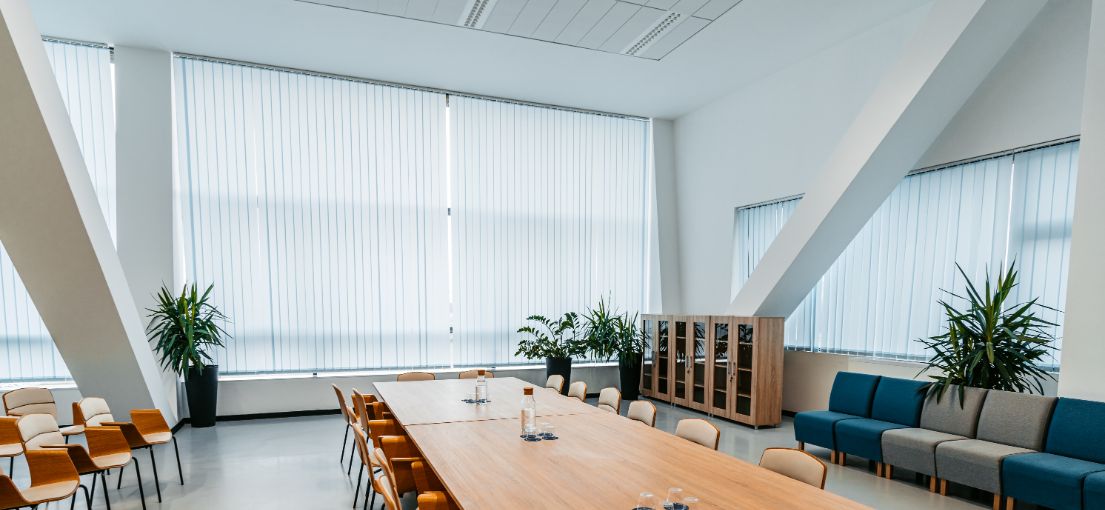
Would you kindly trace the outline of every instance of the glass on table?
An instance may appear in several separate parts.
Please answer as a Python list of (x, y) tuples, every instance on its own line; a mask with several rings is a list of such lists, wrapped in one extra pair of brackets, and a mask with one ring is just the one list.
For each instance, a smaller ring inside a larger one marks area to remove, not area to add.
[(683, 498), (682, 502), (684, 509), (689, 510), (693, 510), (698, 507), (698, 503), (700, 502), (699, 498), (691, 496), (687, 496)]
[(660, 506), (659, 499), (653, 494), (649, 492), (643, 492), (639, 494), (637, 505), (631, 510), (660, 510)]
[(681, 488), (676, 487), (672, 487), (668, 489), (667, 497), (663, 503), (664, 510), (684, 510), (685, 508), (682, 495), (683, 491)]
[(552, 423), (546, 422), (542, 422), (540, 428), (540, 434), (543, 439), (556, 439), (556, 427)]

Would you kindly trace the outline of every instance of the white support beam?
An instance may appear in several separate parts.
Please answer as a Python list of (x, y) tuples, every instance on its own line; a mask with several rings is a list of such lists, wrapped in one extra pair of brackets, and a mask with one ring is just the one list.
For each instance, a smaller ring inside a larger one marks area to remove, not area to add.
[(1100, 323), (1105, 303), (1105, 202), (1100, 195), (1105, 189), (1105, 75), (1105, 2), (1098, 0), (1093, 3), (1089, 36), (1081, 129), (1081, 138), (1072, 231), (1069, 280), (1064, 322), (1064, 334), (1058, 392), (1061, 396), (1105, 401), (1105, 377), (1101, 374), (1105, 362), (1105, 340)]
[(83, 395), (105, 397), (113, 408), (122, 413), (131, 408), (159, 407), (173, 423), (177, 414), (170, 408), (160, 381), (160, 373), (144, 335), (142, 324), (84, 162), (38, 31), (25, 0), (0, 0), (0, 201), (0, 237)]
[(937, 0), (928, 16), (862, 108), (831, 157), (809, 187), (802, 201), (730, 306), (732, 314), (788, 317), (926, 150), (1046, 2), (1042, 0)]

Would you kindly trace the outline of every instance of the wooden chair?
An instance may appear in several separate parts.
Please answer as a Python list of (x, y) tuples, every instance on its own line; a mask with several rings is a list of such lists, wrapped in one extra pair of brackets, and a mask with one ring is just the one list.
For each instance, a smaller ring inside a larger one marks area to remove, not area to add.
[(694, 418), (680, 420), (677, 424), (675, 435), (710, 448), (717, 450), (720, 437), (720, 430), (715, 426), (709, 422), (703, 419)]
[[(26, 387), (4, 393), (2, 398), (6, 416), (17, 417), (29, 414), (49, 414), (57, 421), (57, 407), (52, 393), (48, 388)], [(83, 434), (84, 425), (79, 422), (72, 425), (59, 428), (67, 443), (71, 436)], [(75, 414), (73, 419), (77, 420)]]
[(0, 417), (0, 458), (9, 458), (9, 464), (8, 475), (14, 474), (14, 459), (23, 453), (23, 447), (17, 424), (18, 418), (9, 416)]
[(651, 427), (655, 426), (657, 410), (654, 404), (645, 400), (637, 400), (630, 403), (627, 414), (629, 418), (643, 423)]
[(611, 388), (605, 388), (600, 391), (597, 407), (600, 409), (611, 412), (615, 414), (620, 414), (621, 394), (617, 388), (609, 387)]
[(419, 372), (408, 372), (400, 374), (396, 377), (396, 381), (400, 382), (415, 381), (426, 381), (435, 380), (436, 378), (435, 374), (427, 372)]
[[(480, 369), (464, 370), (458, 374), (458, 379), (475, 379), (478, 377), (478, 373)], [(494, 373), (489, 370), (485, 370), (485, 374), (484, 374), (486, 378), (495, 378)]]
[(587, 384), (583, 381), (578, 381), (571, 384), (568, 391), (568, 397), (572, 397), (577, 398), (582, 402), (586, 402)]
[(417, 490), (412, 464), (417, 461), (422, 461), (420, 454), (407, 437), (403, 436), (382, 436), (377, 447), (384, 452), (384, 456), (379, 458), (380, 462), (388, 473), (397, 494), (404, 494), (413, 490)]
[(827, 466), (811, 454), (801, 450), (785, 448), (769, 448), (765, 449), (759, 462), (759, 466), (781, 474), (812, 486), (824, 489), (827, 472)]
[(402, 510), (399, 503), (399, 496), (395, 491), (388, 475), (386, 473), (373, 479), (372, 484), (375, 492), (380, 493), (383, 499), (386, 510)]
[(72, 464), (79, 475), (92, 475), (93, 483), (91, 493), (87, 495), (90, 502), (95, 493), (97, 474), (104, 485), (103, 491), (106, 505), (110, 508), (110, 500), (106, 477), (106, 472), (111, 469), (120, 468), (120, 478), (123, 470), (133, 460), (139, 481), (139, 489), (143, 508), (145, 508), (145, 499), (138, 459), (132, 456), (131, 449), (123, 433), (118, 427), (98, 426), (85, 427), (87, 446), (65, 443), (54, 417), (44, 414), (31, 414), (20, 418), (17, 424), (24, 449), (28, 452), (62, 450), (68, 455)]
[(554, 389), (558, 393), (562, 393), (565, 382), (565, 378), (563, 376), (554, 374), (554, 375), (549, 376), (545, 385), (545, 388)]
[[(355, 507), (356, 503), (360, 496), (360, 489), (364, 473), (368, 470), (370, 478), (375, 479), (374, 471), (375, 472), (372, 459), (375, 457), (374, 452), (369, 449), (367, 438), (365, 432), (359, 427), (353, 427), (353, 434), (355, 447), (361, 461), (362, 467), (359, 471), (357, 485), (354, 494), (354, 499), (353, 506)], [(371, 480), (369, 486), (366, 487), (366, 491), (364, 495), (364, 502), (365, 508), (371, 508), (374, 504), (375, 495), (374, 484)], [(372, 501), (369, 500), (370, 492), (372, 496)]]
[(418, 460), (411, 464), (418, 493), (418, 510), (455, 510), (459, 508), (448, 495), (446, 488), (440, 480), (424, 461)]
[[(339, 460), (340, 465), (345, 463), (345, 453), (351, 430), (357, 424), (358, 420), (353, 411), (348, 404), (342, 391), (336, 384), (331, 384), (339, 403), (339, 407), (345, 424), (345, 431), (343, 435), (343, 441), (341, 453)], [(353, 456), (353, 452), (351, 452), (349, 461), (351, 470)], [(355, 405), (352, 409), (356, 409)]]
[(31, 486), (25, 489), (20, 490), (9, 476), (0, 475), (0, 509), (6, 510), (25, 507), (36, 508), (40, 505), (75, 497), (78, 487), (84, 491), (87, 505), (91, 509), (91, 501), (87, 488), (81, 485), (78, 473), (66, 452), (58, 450), (37, 450), (25, 452), (31, 478)]
[[(154, 446), (172, 443), (174, 450), (181, 485), (184, 485), (178, 445), (175, 436), (159, 410), (155, 409), (137, 409), (130, 412), (131, 422), (123, 422), (115, 421), (105, 400), (97, 397), (87, 397), (82, 399), (74, 409), (81, 417), (86, 426), (105, 426), (118, 427), (123, 433), (132, 450), (147, 449), (154, 474), (158, 502), (162, 501), (156, 458), (153, 451)], [(118, 479), (117, 489), (121, 487), (122, 475)]]
[[(373, 486), (375, 491), (381, 494), (386, 510), (401, 510), (399, 493), (394, 482), (394, 475), (390, 468), (385, 467), (384, 473), (373, 479)], [(458, 508), (449, 498), (443, 490), (420, 491), (417, 496), (418, 510), (454, 510)], [(412, 468), (418, 469), (425, 477), (430, 472), (420, 459), (412, 463)], [(376, 448), (376, 455), (381, 458), (387, 458), (382, 448)]]

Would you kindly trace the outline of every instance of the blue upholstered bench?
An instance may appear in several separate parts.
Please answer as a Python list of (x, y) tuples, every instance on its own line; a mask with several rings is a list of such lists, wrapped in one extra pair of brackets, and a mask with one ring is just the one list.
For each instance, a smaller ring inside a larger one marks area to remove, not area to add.
[(1010, 498), (1059, 510), (1105, 509), (1105, 489), (1105, 434), (1105, 403), (1075, 399), (1059, 398), (1050, 421), (1044, 452), (1016, 455), (1005, 458), (1002, 464), (1002, 484), (1006, 495)]
[(876, 389), (871, 409), (870, 417), (837, 422), (835, 430), (836, 449), (838, 453), (838, 462), (844, 464), (847, 454), (852, 454), (881, 463), (879, 471), (881, 475), (882, 449), (882, 434), (888, 430), (918, 427), (923, 403), (925, 398), (924, 389), (928, 383), (924, 381), (882, 377)]
[(799, 442), (799, 448), (803, 450), (806, 443), (827, 448), (833, 451), (833, 458), (835, 462), (836, 443), (834, 431), (837, 424), (842, 421), (869, 417), (873, 398), (881, 376), (845, 372), (838, 372), (830, 394), (829, 407), (828, 411), (809, 411), (797, 413), (794, 422), (795, 439)]

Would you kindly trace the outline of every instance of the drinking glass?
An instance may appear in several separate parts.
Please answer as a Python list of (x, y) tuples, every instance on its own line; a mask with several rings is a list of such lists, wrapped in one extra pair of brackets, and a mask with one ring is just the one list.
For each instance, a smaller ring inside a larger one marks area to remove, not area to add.
[(543, 422), (541, 425), (541, 434), (544, 439), (556, 438), (556, 429), (554, 425), (548, 422)]
[(655, 495), (649, 492), (642, 492), (639, 496), (638, 501), (633, 510), (660, 510), (659, 500)]
[(691, 496), (687, 496), (683, 498), (682, 502), (686, 510), (692, 510), (698, 506), (696, 505), (700, 502), (699, 498)]
[(667, 497), (663, 503), (664, 510), (681, 510), (684, 508), (682, 502), (682, 489), (677, 487), (672, 487), (668, 489)]

